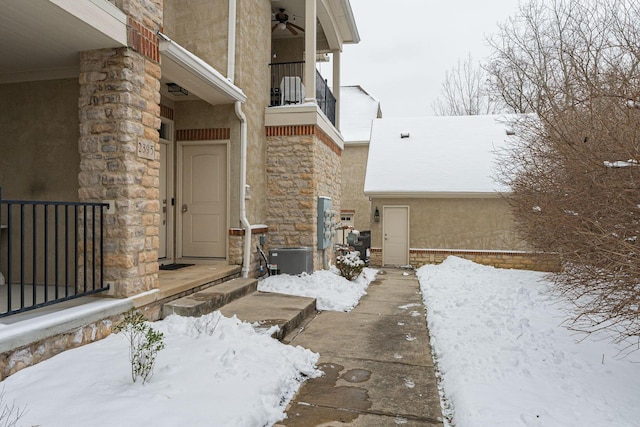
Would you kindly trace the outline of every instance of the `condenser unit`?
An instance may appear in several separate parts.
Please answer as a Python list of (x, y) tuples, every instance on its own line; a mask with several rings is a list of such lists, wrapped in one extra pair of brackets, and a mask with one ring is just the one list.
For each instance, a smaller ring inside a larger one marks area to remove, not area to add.
[(313, 251), (311, 247), (293, 247), (289, 248), (269, 249), (269, 261), (272, 266), (277, 266), (276, 269), (280, 274), (288, 274), (295, 275), (303, 273), (312, 274), (314, 270), (313, 265)]

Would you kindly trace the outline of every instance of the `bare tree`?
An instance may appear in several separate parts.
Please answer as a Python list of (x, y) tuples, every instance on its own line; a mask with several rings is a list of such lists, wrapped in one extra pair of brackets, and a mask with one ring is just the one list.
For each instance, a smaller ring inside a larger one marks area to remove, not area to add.
[(438, 115), (456, 116), (457, 115), (470, 115), (491, 114), (497, 112), (498, 106), (490, 95), (486, 89), (486, 81), (487, 77), (486, 73), (479, 63), (475, 63), (470, 53), (466, 60), (462, 61), (458, 61), (457, 65), (445, 73), (445, 79), (442, 84), (440, 95), (432, 105), (433, 111)]
[(640, 26), (640, 5), (636, 1), (618, 0), (553, 0), (548, 2), (534, 1), (520, 7), (519, 14), (501, 26), (499, 35), (491, 41), (495, 53), (489, 69), (494, 87), (514, 111), (535, 113), (521, 116), (514, 125), (518, 139), (503, 156), (501, 177), (513, 190), (509, 198), (521, 234), (535, 249), (560, 253), (563, 263), (563, 271), (554, 276), (558, 289), (575, 303), (576, 313), (572, 320), (576, 329), (591, 331), (607, 327), (619, 342), (634, 337), (636, 347), (640, 336), (640, 163)]

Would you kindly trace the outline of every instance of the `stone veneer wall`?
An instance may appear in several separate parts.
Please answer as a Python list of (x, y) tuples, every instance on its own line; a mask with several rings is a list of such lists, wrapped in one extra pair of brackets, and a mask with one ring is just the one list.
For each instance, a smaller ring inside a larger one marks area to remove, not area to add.
[[(157, 34), (162, 22), (162, 0), (118, 0), (115, 4), (128, 15), (128, 38), (130, 47), (80, 52), (80, 89), (79, 106), (80, 128), (79, 149), (80, 153), (79, 196), (81, 201), (115, 200), (115, 213), (105, 215), (104, 278), (111, 288), (110, 295), (129, 296), (157, 287), (160, 210), (159, 197), (159, 148), (160, 106), (160, 70)], [(151, 161), (137, 156), (139, 142), (155, 144), (156, 158)]]
[[(342, 186), (342, 150), (330, 140), (328, 136), (321, 132), (317, 133), (317, 142), (314, 147), (314, 180), (317, 196), (326, 196), (332, 198), (332, 210), (336, 212), (335, 221), (339, 223), (340, 217)], [(314, 259), (314, 269), (328, 268), (329, 263), (335, 264), (335, 259), (336, 255), (332, 244), (330, 248), (326, 250), (326, 254), (317, 253)], [(317, 207), (314, 207), (314, 233), (317, 237)], [(336, 236), (331, 240), (336, 243)], [(324, 254), (326, 259), (322, 258)]]
[[(438, 264), (442, 262), (449, 256), (455, 256), (467, 259), (480, 264), (493, 266), (499, 268), (508, 268), (540, 271), (555, 272), (560, 271), (560, 261), (558, 257), (552, 254), (548, 254), (519, 251), (483, 251), (461, 250), (431, 249), (410, 249), (410, 265), (416, 269), (426, 264)], [(381, 248), (371, 248), (370, 261), (371, 266), (382, 266), (382, 252)]]
[[(300, 125), (298, 126), (285, 126), (267, 127), (267, 159), (266, 163), (267, 179), (267, 225), (269, 229), (270, 246), (274, 248), (285, 247), (312, 247), (314, 255), (314, 269), (323, 269), (322, 254), (317, 248), (317, 197), (322, 196), (332, 197), (333, 210), (340, 211), (341, 149), (315, 125)], [(328, 258), (333, 259), (333, 248), (328, 251)]]
[[(250, 277), (257, 277), (260, 275), (260, 271), (261, 256), (257, 252), (257, 247), (262, 247), (262, 250), (268, 255), (268, 246), (260, 246), (260, 237), (268, 233), (268, 228), (263, 226), (252, 226), (251, 247), (251, 262), (249, 272)], [(233, 228), (229, 230), (229, 240), (228, 263), (231, 265), (243, 265), (244, 242), (245, 230), (240, 228)]]
[(38, 341), (14, 350), (0, 354), (0, 381), (24, 368), (31, 366), (48, 359), (64, 351), (85, 345), (104, 338), (112, 333), (113, 328), (117, 322), (121, 320), (124, 315), (120, 314), (109, 318), (103, 319), (87, 325), (82, 326), (64, 333)]

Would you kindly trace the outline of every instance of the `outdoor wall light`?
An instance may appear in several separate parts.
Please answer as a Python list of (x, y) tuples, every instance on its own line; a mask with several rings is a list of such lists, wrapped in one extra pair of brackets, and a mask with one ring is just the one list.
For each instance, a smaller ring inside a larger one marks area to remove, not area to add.
[(188, 91), (179, 85), (175, 83), (167, 83), (168, 91), (170, 93), (176, 96), (186, 96), (190, 93)]
[(374, 214), (374, 222), (379, 223), (380, 221), (380, 212), (378, 208), (376, 206)]

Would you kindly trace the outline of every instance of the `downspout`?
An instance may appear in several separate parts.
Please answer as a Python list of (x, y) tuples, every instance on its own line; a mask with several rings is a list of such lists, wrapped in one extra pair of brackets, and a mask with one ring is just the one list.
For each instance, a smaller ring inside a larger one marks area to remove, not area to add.
[[(235, 113), (240, 122), (240, 142), (241, 146), (240, 173), (240, 221), (245, 231), (244, 236), (244, 241), (243, 260), (241, 274), (243, 278), (248, 278), (250, 273), (251, 251), (251, 244), (252, 238), (251, 225), (248, 220), (246, 210), (246, 180), (247, 158), (247, 123), (246, 116), (242, 110), (242, 103), (239, 101), (235, 101)], [(228, 46), (227, 79), (234, 84), (235, 74), (236, 29), (236, 0), (229, 0)]]
[(235, 101), (235, 112), (240, 122), (241, 159), (240, 168), (240, 220), (245, 230), (244, 237), (243, 263), (242, 268), (242, 277), (245, 278), (249, 277), (251, 257), (251, 241), (252, 237), (251, 226), (248, 220), (246, 210), (246, 180), (247, 158), (247, 124), (246, 117), (242, 109), (242, 103), (239, 101)]

